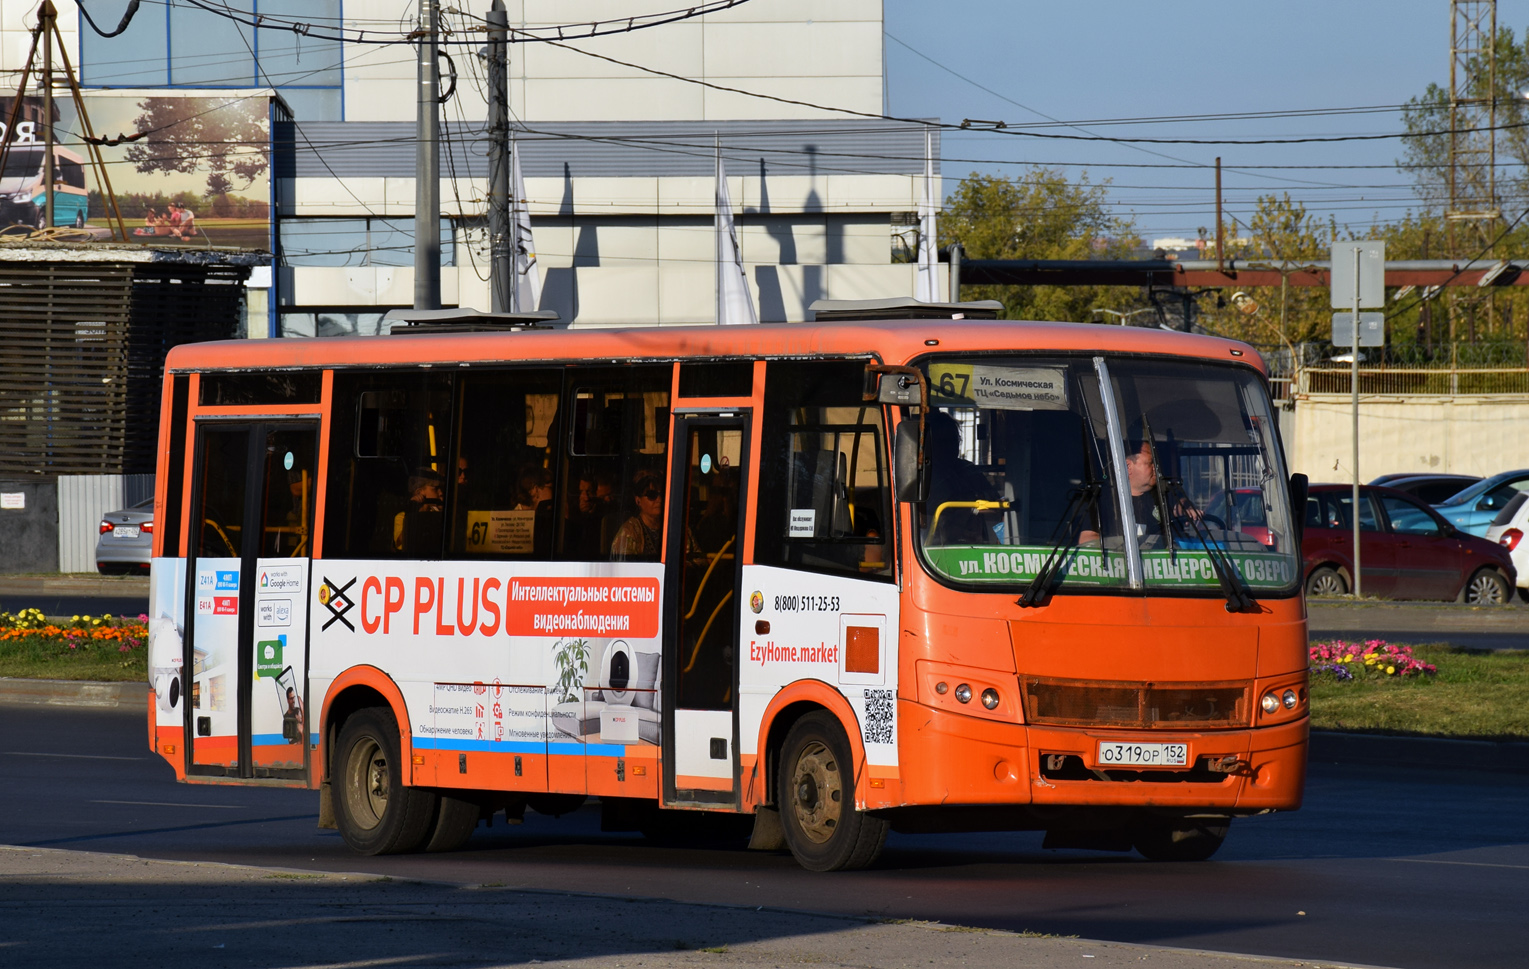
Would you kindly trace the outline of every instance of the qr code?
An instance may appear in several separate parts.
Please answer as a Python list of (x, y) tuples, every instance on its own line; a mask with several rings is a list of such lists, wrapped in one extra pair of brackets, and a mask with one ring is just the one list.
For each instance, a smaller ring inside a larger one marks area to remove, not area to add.
[(864, 693), (865, 705), (865, 712), (863, 728), (863, 739), (865, 743), (890, 744), (894, 742), (894, 691), (889, 689), (866, 689)]

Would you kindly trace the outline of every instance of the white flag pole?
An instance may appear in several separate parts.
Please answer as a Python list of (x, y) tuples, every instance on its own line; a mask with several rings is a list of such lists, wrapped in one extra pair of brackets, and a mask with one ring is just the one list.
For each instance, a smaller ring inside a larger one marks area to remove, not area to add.
[(752, 300), (743, 263), (741, 249), (734, 222), (732, 209), (720, 147), (720, 137), (718, 134), (716, 144), (715, 239), (716, 285), (716, 322), (721, 325), (758, 323), (757, 312)]
[(917, 276), (915, 298), (927, 302), (939, 302), (937, 239), (937, 214), (939, 206), (939, 193), (934, 172), (932, 148), (932, 134), (926, 126), (925, 137), (925, 164), (923, 200), (920, 207), (920, 222)]
[(512, 312), (529, 312), (540, 308), (541, 284), (532, 232), (527, 199), (517, 143), (512, 135), (511, 144), (512, 189), (511, 214), (511, 249), (513, 256)]

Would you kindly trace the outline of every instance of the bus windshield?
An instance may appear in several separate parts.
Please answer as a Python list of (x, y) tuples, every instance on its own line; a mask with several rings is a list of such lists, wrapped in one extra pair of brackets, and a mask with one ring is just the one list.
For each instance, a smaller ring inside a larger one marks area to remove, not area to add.
[(43, 162), (43, 146), (24, 146), (12, 145), (6, 155), (3, 172), (0, 177), (8, 178), (37, 176), (41, 171)]
[(1267, 394), (1257, 374), (1242, 367), (1142, 358), (984, 357), (931, 359), (925, 366), (932, 404), (926, 418), (927, 499), (920, 508), (918, 536), (925, 561), (937, 576), (957, 584), (1020, 591), (1041, 582), (1048, 593), (1135, 589), (1164, 594), (1267, 596), (1294, 594), (1301, 556), (1289, 514), (1287, 485)]

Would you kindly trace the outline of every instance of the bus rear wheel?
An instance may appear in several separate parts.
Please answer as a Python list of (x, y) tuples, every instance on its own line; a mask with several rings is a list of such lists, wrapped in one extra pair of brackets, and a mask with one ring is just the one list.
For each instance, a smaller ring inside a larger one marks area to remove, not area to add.
[(375, 708), (360, 711), (346, 720), (336, 748), (334, 777), (337, 782), (336, 823), (343, 838), (353, 850), (366, 855), (410, 852), (421, 847), (432, 833), (432, 823), (436, 820), (437, 798), (428, 792), (404, 785), (397, 723), (391, 712)]
[(1208, 860), (1220, 848), (1229, 831), (1230, 819), (1173, 819), (1141, 822), (1131, 830), (1132, 844), (1141, 855), (1152, 861), (1179, 862)]
[(782, 825), (788, 847), (801, 866), (812, 871), (854, 870), (870, 866), (881, 852), (890, 825), (886, 820), (855, 810), (853, 757), (850, 745), (837, 719), (825, 712), (811, 712), (796, 722), (788, 733), (782, 752), (777, 787)]

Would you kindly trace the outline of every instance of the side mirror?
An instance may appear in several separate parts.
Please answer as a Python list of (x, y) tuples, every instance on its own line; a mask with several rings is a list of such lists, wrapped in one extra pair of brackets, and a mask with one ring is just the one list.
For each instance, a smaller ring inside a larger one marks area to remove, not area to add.
[(907, 374), (880, 374), (875, 396), (879, 403), (906, 406), (917, 406), (923, 403), (919, 384), (916, 378)]
[(923, 468), (919, 467), (919, 423), (918, 419), (906, 418), (897, 425), (895, 436), (893, 477), (897, 500), (901, 502), (922, 502), (928, 498), (928, 480)]
[(1306, 507), (1309, 490), (1309, 479), (1307, 475), (1300, 473), (1292, 473), (1288, 485), (1292, 522), (1297, 548), (1303, 540)]

